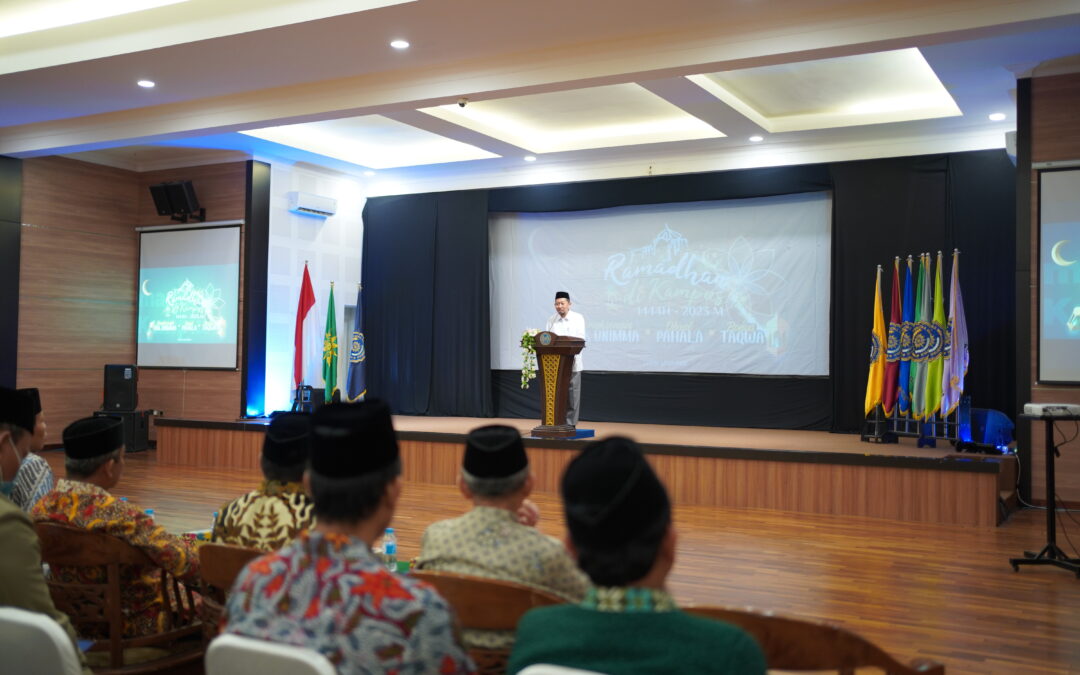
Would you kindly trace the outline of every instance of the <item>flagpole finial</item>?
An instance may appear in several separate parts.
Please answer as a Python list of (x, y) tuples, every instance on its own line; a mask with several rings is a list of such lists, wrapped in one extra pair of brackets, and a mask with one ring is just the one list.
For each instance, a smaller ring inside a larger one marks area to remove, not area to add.
[(330, 284), (332, 288), (334, 287), (334, 283), (336, 282), (332, 281), (331, 280)]
[(953, 254), (955, 255), (959, 255), (960, 254), (960, 250), (958, 248), (954, 248)]

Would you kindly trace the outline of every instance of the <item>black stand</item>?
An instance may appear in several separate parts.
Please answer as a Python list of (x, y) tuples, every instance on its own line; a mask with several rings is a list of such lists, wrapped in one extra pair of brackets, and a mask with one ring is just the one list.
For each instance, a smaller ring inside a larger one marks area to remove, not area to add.
[(313, 388), (309, 385), (300, 384), (296, 389), (294, 395), (294, 399), (291, 411), (295, 412), (312, 413), (314, 409), (313, 394)]
[(1074, 572), (1080, 579), (1080, 559), (1070, 557), (1056, 545), (1056, 503), (1055, 480), (1055, 458), (1056, 450), (1053, 437), (1053, 426), (1055, 421), (1062, 420), (1074, 421), (1080, 419), (1080, 417), (1063, 417), (1031, 416), (1021, 415), (1021, 419), (1044, 420), (1046, 433), (1045, 447), (1046, 453), (1045, 468), (1046, 472), (1047, 512), (1047, 543), (1038, 554), (1028, 551), (1024, 552), (1024, 558), (1011, 558), (1010, 562), (1015, 572), (1019, 570), (1019, 565), (1053, 565)]

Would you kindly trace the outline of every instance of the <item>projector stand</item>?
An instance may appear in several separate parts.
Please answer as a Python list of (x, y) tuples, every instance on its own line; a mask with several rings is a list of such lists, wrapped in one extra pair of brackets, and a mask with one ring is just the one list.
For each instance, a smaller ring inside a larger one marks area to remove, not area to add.
[(1053, 425), (1056, 420), (1080, 420), (1077, 416), (1062, 417), (1034, 416), (1021, 415), (1021, 417), (1034, 420), (1041, 419), (1045, 422), (1046, 438), (1045, 442), (1046, 450), (1047, 532), (1047, 543), (1038, 554), (1028, 551), (1024, 552), (1024, 558), (1011, 558), (1010, 562), (1015, 572), (1019, 570), (1019, 565), (1053, 565), (1071, 571), (1080, 579), (1080, 559), (1070, 557), (1056, 545), (1056, 503), (1055, 480), (1055, 456), (1057, 452), (1053, 440)]

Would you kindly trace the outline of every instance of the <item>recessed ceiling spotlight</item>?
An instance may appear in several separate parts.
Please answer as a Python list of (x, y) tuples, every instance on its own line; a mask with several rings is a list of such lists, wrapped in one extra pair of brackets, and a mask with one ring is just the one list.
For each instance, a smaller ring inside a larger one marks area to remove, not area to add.
[(988, 115), (988, 118), (992, 121), (1002, 121), (1006, 119), (1006, 113), (996, 112)]
[(532, 155), (528, 155), (523, 158), (525, 162), (535, 162), (537, 158)]
[(395, 49), (402, 50), (406, 49), (410, 47), (410, 43), (408, 41), (401, 39), (396, 39), (390, 42), (390, 46)]
[(757, 135), (756, 135), (749, 137), (749, 141), (754, 143), (761, 142), (764, 140), (763, 136)]
[(375, 172), (371, 170), (367, 170), (363, 172), (364, 176), (370, 177), (375, 175)]
[(142, 79), (137, 81), (137, 85), (143, 88), (151, 88), (155, 87), (155, 82), (151, 80)]

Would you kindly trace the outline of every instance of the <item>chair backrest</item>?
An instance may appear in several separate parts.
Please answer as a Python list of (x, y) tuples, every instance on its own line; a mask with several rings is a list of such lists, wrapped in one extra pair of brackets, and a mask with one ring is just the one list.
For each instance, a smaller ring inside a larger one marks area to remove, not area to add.
[[(463, 628), (481, 630), (514, 631), (522, 615), (532, 608), (565, 602), (558, 596), (517, 583), (446, 572), (422, 570), (415, 570), (410, 573), (415, 577), (433, 585), (455, 611)], [(511, 649), (493, 649), (469, 648), (469, 654), (476, 666), (478, 675), (499, 675), (505, 673)]]
[(336, 675), (337, 670), (326, 657), (308, 648), (274, 643), (236, 635), (226, 634), (217, 637), (211, 642), (206, 654), (205, 666), (207, 675), (232, 675), (236, 673), (257, 673), (261, 675)]
[[(92, 651), (108, 651), (109, 668), (117, 669), (125, 666), (125, 648), (167, 646), (202, 630), (195, 620), (195, 603), (191, 589), (184, 587), (164, 569), (159, 568), (159, 593), (162, 600), (163, 632), (131, 639), (124, 637), (124, 619), (121, 586), (121, 566), (130, 565), (158, 567), (146, 553), (122, 539), (103, 533), (52, 522), (36, 522), (35, 527), (41, 544), (42, 560), (53, 568), (105, 568), (105, 580), (100, 583), (71, 583), (48, 579), (48, 586), (54, 603), (59, 610), (69, 616), (79, 632), (94, 625), (104, 625), (107, 637), (91, 646)], [(166, 657), (146, 664), (146, 671), (152, 671), (157, 667), (196, 660), (201, 656), (201, 650), (187, 649), (169, 653)]]
[(463, 627), (468, 629), (485, 630), (515, 630), (518, 622), (522, 615), (532, 608), (566, 602), (558, 596), (518, 583), (439, 571), (413, 570), (411, 575), (433, 585), (454, 609)]
[(3, 671), (26, 675), (80, 675), (82, 670), (75, 646), (62, 628), (50, 616), (12, 607), (0, 607), (0, 654), (3, 661)]
[(830, 624), (775, 615), (749, 610), (742, 610), (711, 606), (691, 606), (683, 609), (688, 613), (738, 626), (754, 637), (762, 649), (769, 669), (789, 671), (824, 671), (853, 672), (855, 668), (876, 667), (891, 675), (944, 675), (944, 666), (936, 662), (920, 659), (908, 664), (901, 663), (873, 643), (850, 631)]
[(199, 548), (200, 566), (203, 602), (201, 608), (201, 618), (204, 630), (204, 641), (208, 644), (217, 634), (218, 628), (223, 612), (227, 594), (239, 574), (247, 563), (266, 552), (254, 549), (219, 543), (206, 543)]
[(232, 545), (216, 543), (208, 543), (199, 547), (200, 567), (200, 572), (202, 579), (207, 585), (224, 593), (229, 590), (242, 569), (253, 559), (266, 553), (256, 549)]
[(550, 664), (533, 664), (519, 671), (518, 675), (605, 675), (596, 671), (585, 670), (563, 666)]

